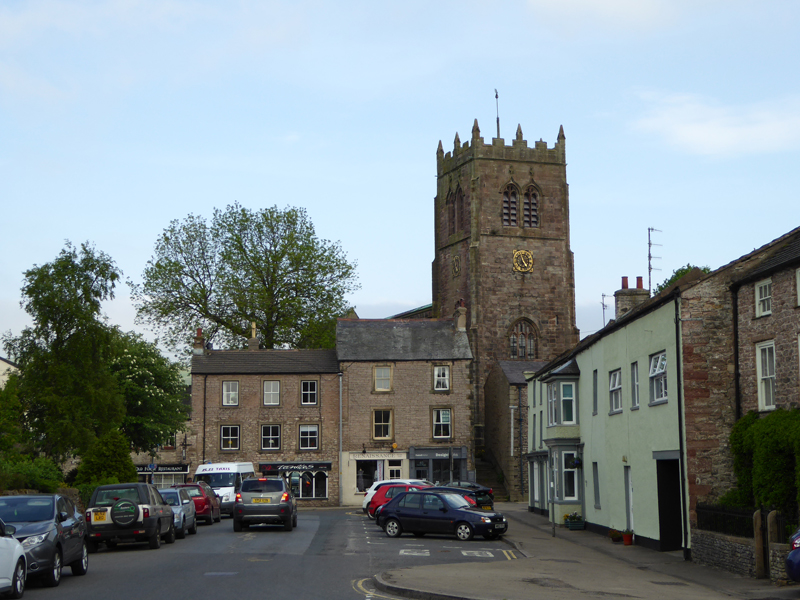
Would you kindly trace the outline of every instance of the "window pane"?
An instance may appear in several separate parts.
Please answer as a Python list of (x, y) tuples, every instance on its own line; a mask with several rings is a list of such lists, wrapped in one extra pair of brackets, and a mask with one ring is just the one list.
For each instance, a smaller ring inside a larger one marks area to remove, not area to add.
[(264, 405), (279, 405), (280, 401), (280, 381), (264, 381), (264, 400), (263, 398)]
[(375, 390), (390, 390), (391, 374), (391, 367), (375, 367)]
[(301, 381), (302, 390), (302, 394), (301, 403), (305, 405), (315, 405), (317, 402), (317, 381)]

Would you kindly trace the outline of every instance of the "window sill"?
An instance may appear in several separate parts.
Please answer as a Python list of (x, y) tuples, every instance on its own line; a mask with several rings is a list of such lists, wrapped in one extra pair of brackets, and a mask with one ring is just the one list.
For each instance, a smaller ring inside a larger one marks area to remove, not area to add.
[(594, 507), (597, 510), (601, 510), (601, 505), (597, 504), (595, 504)]
[(638, 411), (640, 408), (640, 406), (638, 405), (634, 406), (633, 406), (629, 409), (632, 411)]
[(759, 319), (767, 317), (772, 316), (772, 312), (768, 312), (770, 313), (766, 313), (760, 314), (755, 316), (754, 319)]
[(662, 405), (668, 403), (668, 398), (664, 399), (661, 399), (654, 401), (649, 402), (648, 405), (650, 407)]
[(263, 448), (259, 450), (260, 453), (267, 454), (280, 453), (281, 449), (280, 448), (276, 448), (264, 449)]
[(608, 416), (611, 416), (620, 414), (624, 413), (622, 409), (615, 409), (617, 410), (613, 410), (609, 411)]

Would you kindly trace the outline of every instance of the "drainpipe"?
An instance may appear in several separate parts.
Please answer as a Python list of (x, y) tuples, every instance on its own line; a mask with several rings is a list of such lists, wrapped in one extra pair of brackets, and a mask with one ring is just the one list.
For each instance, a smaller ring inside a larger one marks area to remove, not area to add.
[(202, 437), (203, 441), (202, 460), (202, 464), (205, 464), (206, 438), (206, 397), (207, 387), (206, 383), (208, 374), (204, 375), (203, 398), (203, 433)]
[(732, 288), (733, 320), (733, 346), (734, 358), (735, 412), (735, 420), (738, 421), (742, 415), (740, 377), (739, 346), (738, 313), (738, 287)]
[(519, 482), (521, 494), (524, 496), (525, 487), (524, 486), (524, 471), (523, 458), (525, 455), (527, 449), (523, 449), (523, 435), (522, 426), (523, 428), (522, 404), (523, 386), (518, 386), (518, 401), (519, 405), (518, 416), (518, 429), (520, 452), (519, 460), (520, 482)]
[(510, 456), (514, 458), (514, 412), (517, 408), (513, 405), (509, 405), (510, 411)]
[(338, 372), (339, 386), (339, 443), (338, 447), (339, 457), (339, 506), (342, 506), (343, 502), (342, 470), (342, 433), (343, 429), (342, 422), (342, 416), (343, 412), (342, 403), (342, 380), (343, 372)]
[[(684, 455), (684, 427), (683, 404), (683, 391), (681, 381), (681, 360), (682, 354), (681, 337), (680, 294), (676, 294), (674, 299), (675, 313), (676, 368), (677, 394), (677, 404), (679, 435), (679, 459), (681, 486), (683, 488), (686, 477), (686, 471)], [(686, 501), (686, 491), (682, 491), (681, 495), (683, 538), (683, 550), (684, 560), (691, 560), (691, 550), (688, 545), (688, 525)]]

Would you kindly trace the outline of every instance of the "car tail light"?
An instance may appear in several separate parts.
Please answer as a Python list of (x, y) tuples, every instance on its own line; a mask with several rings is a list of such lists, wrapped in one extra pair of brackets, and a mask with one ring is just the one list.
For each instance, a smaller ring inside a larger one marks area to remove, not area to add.
[(150, 514), (149, 512), (149, 508), (145, 507), (144, 506), (142, 510), (143, 512), (143, 518), (149, 518)]
[(286, 492), (284, 492), (281, 498), (281, 503), (288, 503), (289, 501), (289, 494)]
[(493, 495), (493, 490), (491, 487), (488, 492), (489, 495)]
[(85, 513), (85, 518), (87, 522), (90, 522), (91, 520), (91, 511), (89, 510), (88, 509)]
[(794, 550), (800, 548), (800, 536), (796, 537), (793, 541), (792, 539), (791, 546), (792, 550)]
[(476, 501), (470, 496), (465, 496), (465, 499), (472, 505), (476, 505)]
[(235, 499), (235, 503), (243, 503), (241, 493), (236, 493)]

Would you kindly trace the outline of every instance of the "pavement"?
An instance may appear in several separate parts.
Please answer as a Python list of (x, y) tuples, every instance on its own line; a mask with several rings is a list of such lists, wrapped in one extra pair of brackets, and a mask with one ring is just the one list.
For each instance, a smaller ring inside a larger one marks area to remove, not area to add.
[(555, 600), (594, 597), (669, 600), (719, 600), (724, 599), (765, 600), (800, 599), (800, 585), (777, 586), (769, 580), (747, 578), (685, 560), (682, 552), (659, 552), (635, 545), (614, 544), (608, 537), (587, 531), (571, 531), (562, 527), (556, 527), (555, 537), (547, 518), (528, 511), (526, 503), (498, 502), (494, 506), (509, 519), (509, 532), (502, 538), (514, 551), (506, 553), (508, 560), (413, 567), (386, 571), (375, 576), (375, 587), (395, 596), (428, 600), (529, 600), (533, 598)]

